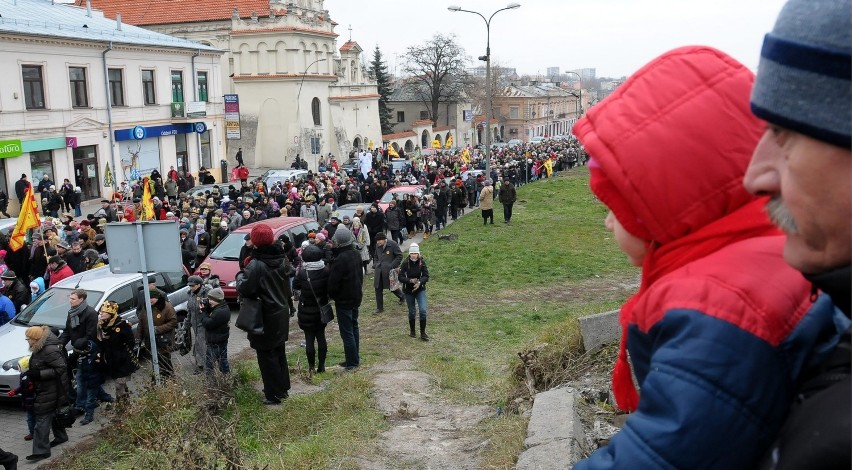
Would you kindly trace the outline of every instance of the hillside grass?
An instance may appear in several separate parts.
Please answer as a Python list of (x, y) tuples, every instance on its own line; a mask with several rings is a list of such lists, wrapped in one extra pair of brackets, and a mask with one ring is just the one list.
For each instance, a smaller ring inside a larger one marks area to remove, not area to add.
[[(370, 366), (391, 361), (413, 360), (417, 368), (432, 375), (438, 395), (453, 403), (487, 405), (495, 411), (477, 430), (489, 443), (481, 453), (482, 468), (512, 468), (526, 434), (526, 417), (506, 411), (518, 383), (512, 371), (519, 365), (518, 352), (542, 342), (576, 345), (576, 317), (617, 308), (631, 291), (639, 271), (630, 267), (602, 223), (607, 209), (588, 191), (588, 172), (580, 167), (552, 179), (520, 187), (511, 225), (502, 224), (502, 206), (495, 202), (495, 225), (484, 226), (478, 209), (441, 232), (458, 234), (458, 240), (444, 242), (435, 236), (419, 244), (431, 276), (427, 292), (429, 307), (429, 343), (408, 338), (405, 306), (398, 306), (390, 293), (385, 295), (385, 313), (376, 315), (371, 276), (366, 279), (361, 315), (362, 368), (358, 373), (314, 375), (312, 382), (323, 386), (319, 392), (291, 397), (282, 407), (265, 408), (255, 385), (260, 379), (254, 361), (238, 362), (229, 400), (211, 417), (199, 385), (191, 381), (173, 385), (173, 397), (156, 390), (142, 396), (133, 407), (140, 411), (102, 434), (96, 445), (81, 448), (62, 459), (55, 468), (88, 469), (96, 462), (113, 462), (110, 468), (135, 468), (141, 463), (168, 468), (203, 468), (189, 463), (188, 450), (178, 446), (140, 446), (139, 429), (161, 434), (164, 440), (194, 439), (198, 435), (182, 430), (208, 426), (212, 418), (224, 430), (211, 440), (221, 444), (199, 444), (214, 454), (215, 467), (227, 468), (237, 454), (241, 468), (357, 468), (355, 456), (370, 450), (371, 442), (388, 426), (386, 419), (375, 407)], [(344, 359), (339, 338), (330, 336), (328, 365)], [(289, 354), (290, 365), (305, 363), (302, 351)]]

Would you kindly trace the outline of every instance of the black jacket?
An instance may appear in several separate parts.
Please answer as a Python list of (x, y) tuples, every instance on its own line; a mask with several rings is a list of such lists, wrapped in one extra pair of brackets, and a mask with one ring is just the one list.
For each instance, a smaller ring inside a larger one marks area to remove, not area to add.
[(23, 284), (20, 279), (16, 279), (9, 287), (5, 289), (4, 294), (11, 300), (15, 307), (17, 313), (20, 313), (23, 305), (27, 305), (31, 303), (32, 295), (28, 287)]
[(30, 181), (23, 179), (19, 179), (15, 184), (15, 190), (16, 196), (19, 200), (23, 200), (27, 189), (30, 185)]
[(398, 202), (397, 205), (393, 207), (389, 206), (385, 213), (385, 219), (388, 230), (401, 230), (401, 228), (405, 226), (405, 217), (403, 212), (400, 207)]
[(48, 327), (43, 326), (43, 337), (32, 346), (32, 354), (30, 360), (30, 378), (34, 384), (36, 393), (33, 410), (36, 415), (43, 415), (54, 411), (67, 402), (68, 379), (65, 349), (60, 343), (56, 336), (54, 336)]
[(271, 350), (283, 346), (289, 335), (289, 308), (288, 298), (292, 296), (289, 280), (292, 268), (287, 261), (283, 248), (279, 243), (267, 246), (257, 247), (252, 251), (251, 258), (242, 273), (237, 275), (237, 292), (241, 297), (260, 300), (263, 315), (264, 331), (262, 335), (248, 334), (250, 345), (255, 350)]
[[(425, 262), (421, 256), (416, 262), (409, 257), (404, 260), (400, 266), (400, 270), (398, 279), (402, 284), (404, 292), (408, 294), (415, 294), (426, 289), (426, 284), (429, 280), (429, 276), (428, 269)], [(420, 284), (415, 292), (413, 286), (410, 281), (414, 279), (420, 280)]]
[[(317, 300), (324, 305), (328, 300), (328, 289), (329, 269), (327, 266), (320, 270), (306, 271), (304, 268), (299, 270), (294, 279), (293, 288), (300, 291), (300, 295), (298, 313), (298, 323), (301, 329), (305, 330), (323, 326), (320, 316), (320, 310)], [(310, 284), (308, 281), (308, 275), (310, 275)]]
[(134, 335), (131, 325), (126, 321), (122, 319), (118, 319), (113, 325), (105, 328), (100, 342), (101, 346), (102, 370), (104, 374), (114, 379), (122, 377), (127, 377), (137, 370), (137, 363), (131, 355), (131, 352), (135, 342)]
[(364, 224), (369, 232), (371, 240), (374, 238), (373, 236), (384, 229), (384, 217), (380, 210), (375, 211), (377, 212), (368, 211), (365, 215), (363, 219)]
[(205, 330), (206, 340), (207, 344), (220, 344), (227, 343), (229, 336), (229, 323), (231, 315), (228, 305), (223, 301), (211, 310), (209, 314), (201, 316), (201, 323)]
[(500, 188), (499, 197), (499, 201), (503, 204), (513, 204), (516, 200), (516, 191), (513, 185), (507, 181)]
[(86, 305), (86, 307), (79, 315), (79, 325), (75, 328), (71, 327), (71, 316), (67, 315), (65, 328), (58, 338), (64, 347), (70, 343), (74, 345), (78, 339), (84, 338), (89, 341), (97, 341), (97, 329), (98, 315), (92, 306)]
[(376, 243), (375, 252), (376, 265), (374, 275), (374, 289), (387, 289), (390, 287), (389, 280), (389, 272), (393, 269), (399, 267), (403, 258), (403, 254), (399, 245), (394, 240), (386, 240), (384, 246), (380, 246)]
[(72, 252), (68, 253), (66, 257), (66, 262), (75, 274), (85, 271), (85, 259), (83, 251), (76, 253)]
[(352, 243), (352, 245), (333, 249), (334, 258), (329, 268), (328, 288), (329, 296), (334, 301), (337, 308), (352, 309), (359, 307), (363, 297), (363, 272), (361, 256)]

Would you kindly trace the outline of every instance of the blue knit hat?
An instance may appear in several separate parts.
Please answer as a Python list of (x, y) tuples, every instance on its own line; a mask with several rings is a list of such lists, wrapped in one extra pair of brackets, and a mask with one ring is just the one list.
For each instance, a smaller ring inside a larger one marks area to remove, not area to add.
[(849, 93), (852, 82), (852, 0), (790, 0), (783, 8), (772, 31), (765, 36), (751, 101), (752, 112), (761, 119), (825, 142), (846, 148), (852, 147), (852, 98)]

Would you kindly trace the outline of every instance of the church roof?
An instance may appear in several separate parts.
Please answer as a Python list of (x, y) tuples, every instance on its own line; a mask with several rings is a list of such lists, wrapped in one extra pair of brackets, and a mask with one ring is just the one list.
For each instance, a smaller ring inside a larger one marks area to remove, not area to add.
[(356, 48), (360, 51), (363, 50), (355, 41), (349, 40), (340, 47), (340, 52), (347, 52), (351, 50)]
[[(115, 18), (116, 13), (121, 13), (123, 22), (136, 25), (144, 25), (167, 24), (224, 20), (230, 20), (236, 7), (241, 18), (249, 18), (253, 12), (261, 16), (269, 14), (270, 5), (269, 0), (180, 0), (158, 1), (149, 2), (136, 0), (91, 0), (92, 7), (104, 11), (105, 16), (109, 18)], [(85, 0), (74, 0), (77, 5), (85, 6)]]

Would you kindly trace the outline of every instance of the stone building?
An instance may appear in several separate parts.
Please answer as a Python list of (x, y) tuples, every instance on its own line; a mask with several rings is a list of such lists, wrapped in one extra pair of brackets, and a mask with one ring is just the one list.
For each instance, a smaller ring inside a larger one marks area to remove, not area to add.
[[(225, 51), (221, 64), (224, 93), (237, 95), (239, 103), (239, 128), (231, 127), (231, 139), (227, 140), (228, 155), (232, 157), (241, 146), (245, 163), (253, 167), (286, 167), (297, 154), (307, 159), (312, 169), (316, 170), (316, 159), (322, 154), (344, 155), (357, 148), (381, 145), (381, 130), (378, 115), (378, 94), (375, 82), (367, 74), (361, 58), (362, 50), (355, 41), (349, 40), (338, 49), (336, 26), (322, 0), (171, 0), (167, 2), (140, 2), (136, 0), (90, 0), (110, 17), (121, 14), (124, 21), (155, 31), (200, 42)], [(216, 102), (222, 102), (223, 97), (215, 97)]]
[[(0, 75), (0, 185), (10, 193), (10, 209), (18, 208), (13, 185), (23, 174), (37, 183), (45, 173), (60, 187), (65, 177), (81, 188), (83, 201), (109, 197), (116, 183), (137, 178), (157, 169), (163, 174), (172, 167), (196, 174), (201, 166), (216, 167), (219, 159), (225, 157), (223, 108), (220, 102), (208, 102), (208, 98), (222, 93), (220, 64), (222, 52), (216, 48), (161, 34), (105, 18), (99, 11), (41, 0), (15, 0), (0, 2), (0, 63), (5, 64), (5, 73)], [(174, 101), (194, 101), (194, 117), (187, 118), (183, 108), (171, 109)]]
[(495, 93), (493, 97), (494, 117), (500, 120), (500, 134), (505, 140), (518, 139), (527, 142), (535, 136), (548, 137), (563, 134), (569, 134), (571, 127), (579, 117), (583, 109), (580, 103), (580, 91), (564, 88), (559, 83), (533, 81), (526, 85), (515, 83)]

